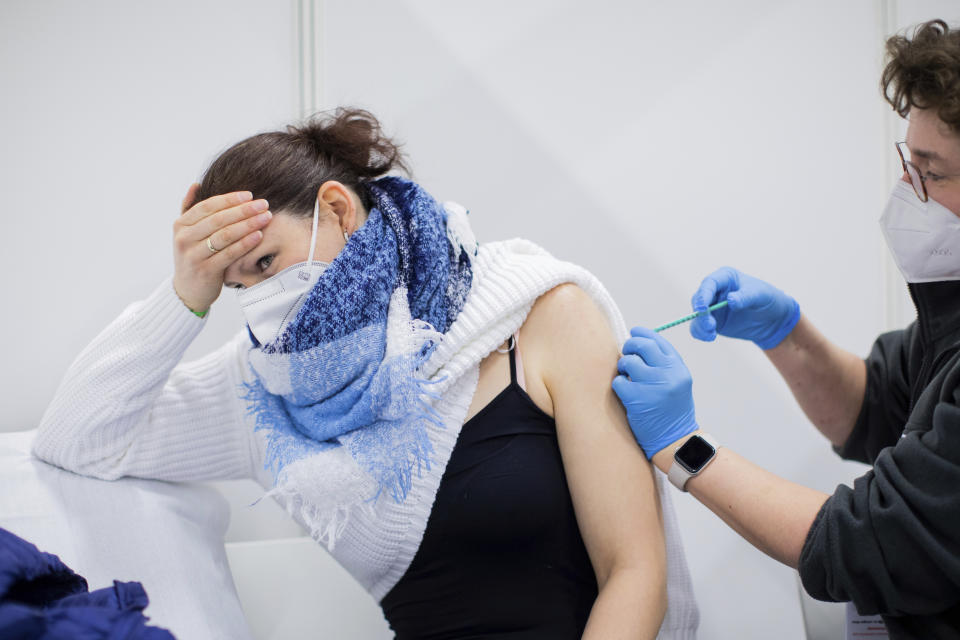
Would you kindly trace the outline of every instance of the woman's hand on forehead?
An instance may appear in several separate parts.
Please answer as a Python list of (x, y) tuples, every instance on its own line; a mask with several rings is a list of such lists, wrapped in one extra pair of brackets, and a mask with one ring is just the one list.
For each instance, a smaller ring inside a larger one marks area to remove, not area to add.
[(229, 266), (259, 244), (263, 236), (262, 230), (272, 218), (267, 201), (262, 199), (253, 200), (249, 191), (234, 192), (213, 196), (200, 202), (194, 203), (199, 185), (194, 183), (188, 190), (181, 207), (181, 214), (174, 224), (174, 289), (186, 306), (194, 312), (206, 312), (219, 295), (224, 285), (224, 273)]

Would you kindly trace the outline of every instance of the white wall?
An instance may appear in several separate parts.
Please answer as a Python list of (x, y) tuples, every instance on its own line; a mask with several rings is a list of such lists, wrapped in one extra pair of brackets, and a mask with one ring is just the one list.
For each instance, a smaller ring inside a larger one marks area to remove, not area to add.
[[(324, 100), (327, 105), (358, 104), (372, 108), (406, 143), (418, 179), (439, 197), (465, 203), (481, 241), (521, 235), (536, 240), (557, 255), (590, 267), (612, 291), (630, 324), (658, 325), (689, 312), (689, 299), (703, 275), (728, 263), (770, 281), (796, 297), (807, 315), (835, 342), (864, 355), (885, 321), (884, 248), (877, 224), (897, 163), (878, 86), (886, 6), (873, 0), (781, 2), (757, 0), (685, 3), (487, 0), (484, 4), (445, 1), (325, 1)], [(728, 445), (780, 475), (827, 492), (864, 471), (862, 466), (838, 461), (796, 407), (789, 392), (762, 354), (750, 345), (723, 340), (713, 345), (694, 342), (683, 328), (668, 333), (693, 370), (699, 422)], [(675, 496), (703, 616), (701, 638), (801, 638), (802, 634), (794, 573), (758, 553), (688, 496)], [(942, 3), (927, 3), (927, 11), (958, 12)]]
[[(465, 203), (481, 240), (523, 235), (593, 270), (609, 287), (630, 323), (654, 325), (682, 315), (701, 276), (728, 262), (788, 290), (827, 336), (861, 354), (886, 323), (904, 315), (883, 275), (888, 261), (876, 223), (896, 168), (891, 119), (877, 89), (884, 33), (934, 15), (960, 20), (953, 0), (902, 3), (738, 0), (724, 3), (439, 1), (327, 0), (324, 4), (324, 103), (367, 105), (406, 141), (419, 180), (440, 197)], [(294, 3), (214, 0), (155, 3), (4, 0), (0, 7), (0, 178), (6, 205), (7, 289), (0, 326), (6, 341), (0, 376), (4, 407), (0, 431), (35, 427), (65, 368), (88, 341), (130, 302), (143, 297), (171, 270), (171, 226), (186, 188), (217, 152), (243, 136), (289, 122), (298, 110)], [(669, 334), (694, 372), (699, 420), (725, 443), (781, 475), (828, 492), (863, 469), (836, 461), (795, 406), (788, 391), (756, 348), (728, 341), (704, 346), (677, 328)], [(701, 638), (800, 638), (801, 632), (793, 573), (758, 554), (687, 496), (676, 498), (703, 617)], [(232, 296), (223, 296), (189, 355), (199, 355), (219, 344), (240, 325)]]
[[(155, 3), (97, 0), (92, 2), (4, 0), (0, 6), (0, 173), (6, 221), (7, 287), (0, 329), (6, 344), (0, 374), (4, 405), (0, 431), (35, 427), (66, 368), (81, 349), (129, 303), (142, 298), (172, 271), (172, 227), (185, 192), (217, 152), (248, 134), (287, 123), (298, 111), (294, 2), (206, 0)], [(240, 327), (238, 314), (215, 312), (191, 354), (206, 352)]]

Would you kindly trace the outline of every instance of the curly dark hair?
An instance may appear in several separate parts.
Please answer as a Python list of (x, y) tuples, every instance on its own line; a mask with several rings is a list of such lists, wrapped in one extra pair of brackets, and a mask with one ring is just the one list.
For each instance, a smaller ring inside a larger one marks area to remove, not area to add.
[(952, 128), (953, 132), (960, 133), (960, 30), (951, 28), (942, 20), (937, 19), (918, 25), (909, 39), (906, 35), (895, 35), (887, 40), (886, 47), (888, 61), (881, 76), (881, 87), (884, 97), (903, 118), (907, 116), (911, 108), (935, 110), (940, 119)]

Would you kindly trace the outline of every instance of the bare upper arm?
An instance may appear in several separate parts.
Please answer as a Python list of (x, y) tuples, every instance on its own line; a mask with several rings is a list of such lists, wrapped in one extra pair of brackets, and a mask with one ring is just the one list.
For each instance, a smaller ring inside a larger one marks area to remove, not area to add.
[(601, 587), (614, 568), (620, 566), (641, 567), (663, 583), (666, 575), (662, 517), (652, 468), (633, 438), (623, 409), (611, 388), (620, 347), (603, 313), (586, 293), (576, 285), (566, 284), (551, 290), (536, 302), (522, 330), (523, 354), (532, 396), (538, 384), (548, 393), (556, 423), (561, 453), (579, 526)]

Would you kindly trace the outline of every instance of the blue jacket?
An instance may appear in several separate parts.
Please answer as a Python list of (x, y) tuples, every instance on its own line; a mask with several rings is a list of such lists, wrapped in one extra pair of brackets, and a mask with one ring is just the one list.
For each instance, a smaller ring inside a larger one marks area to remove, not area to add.
[(166, 630), (146, 626), (147, 618), (141, 613), (149, 602), (141, 583), (115, 581), (113, 586), (89, 592), (86, 580), (65, 566), (57, 556), (39, 551), (36, 546), (0, 528), (0, 638), (7, 640), (41, 639), (46, 640), (68, 639), (73, 640), (174, 640), (174, 636)]

